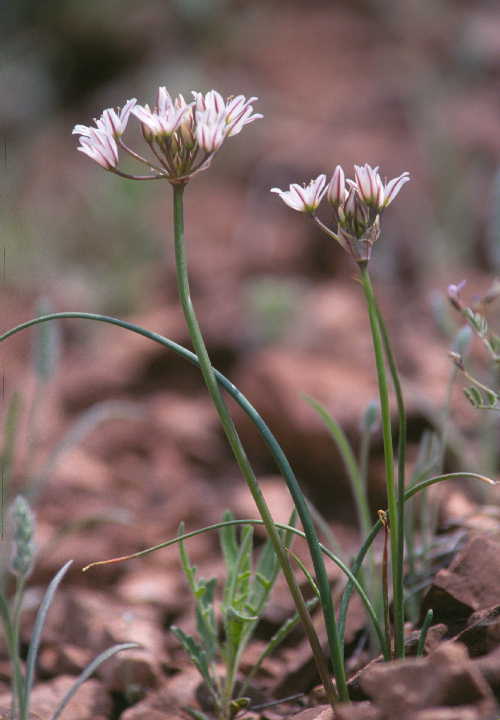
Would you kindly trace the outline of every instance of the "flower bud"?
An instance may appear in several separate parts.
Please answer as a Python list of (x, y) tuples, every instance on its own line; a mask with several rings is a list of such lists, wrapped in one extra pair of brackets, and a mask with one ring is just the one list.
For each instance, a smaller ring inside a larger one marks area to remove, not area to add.
[(345, 175), (341, 166), (337, 165), (330, 181), (327, 191), (327, 201), (336, 208), (343, 204), (347, 196), (347, 192), (345, 184)]
[(357, 192), (356, 185), (352, 184), (348, 193), (343, 209), (342, 215), (347, 219), (353, 218), (355, 213), (356, 207), (356, 202)]
[(462, 302), (460, 297), (460, 293), (467, 281), (464, 280), (457, 284), (450, 284), (447, 289), (448, 299), (452, 305), (456, 310), (461, 311), (463, 308)]

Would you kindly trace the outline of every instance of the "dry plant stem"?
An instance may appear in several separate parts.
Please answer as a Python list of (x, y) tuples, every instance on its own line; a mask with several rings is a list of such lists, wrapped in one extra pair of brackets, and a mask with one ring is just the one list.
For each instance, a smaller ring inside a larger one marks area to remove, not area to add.
[(395, 650), (396, 659), (404, 657), (404, 609), (402, 559), (400, 549), (400, 526), (403, 522), (403, 503), (398, 501), (394, 478), (394, 457), (388, 387), (385, 367), (384, 344), (376, 302), (366, 263), (359, 263), (361, 282), (366, 299), (372, 336), (377, 373), (382, 423), (386, 480), (387, 497), (391, 552), (391, 561), (393, 592)]
[[(183, 201), (184, 184), (173, 184), (174, 219), (174, 238), (178, 289), (182, 307), (191, 338), (207, 388), (217, 411), (228, 441), (265, 525), (269, 537), (272, 543), (309, 640), (319, 674), (326, 691), (329, 702), (333, 705), (336, 699), (333, 686), (318, 638), (300, 590), (297, 585), (287, 556), (282, 546), (271, 515), (240, 440), (229, 412), (222, 397), (191, 300), (184, 239)], [(342, 701), (349, 700), (342, 653), (337, 641), (337, 647), (330, 647), (339, 696)]]

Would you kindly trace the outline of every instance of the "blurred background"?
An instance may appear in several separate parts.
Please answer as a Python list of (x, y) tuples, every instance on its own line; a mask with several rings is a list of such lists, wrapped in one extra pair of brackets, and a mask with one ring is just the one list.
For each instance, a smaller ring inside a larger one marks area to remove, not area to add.
[[(342, 163), (348, 172), (354, 163), (377, 164), (388, 179), (408, 170), (413, 178), (383, 218), (383, 237), (375, 249), (372, 268), (377, 290), (395, 336), (410, 409), (410, 438), (417, 441), (423, 428), (438, 421), (451, 368), (447, 352), (459, 320), (447, 311), (446, 285), (468, 279), (465, 296), (486, 292), (500, 266), (500, 10), (497, 0), (436, 0), (432, 2), (379, 0), (266, 2), (262, 0), (107, 0), (103, 2), (15, 0), (2, 8), (0, 145), (4, 311), (2, 326), (31, 317), (41, 296), (55, 309), (113, 313), (136, 319), (178, 341), (188, 342), (177, 305), (172, 250), (170, 186), (166, 183), (133, 183), (111, 175), (76, 151), (75, 123), (89, 124), (106, 107), (123, 105), (129, 97), (153, 104), (158, 84), (189, 96), (190, 89), (259, 96), (254, 109), (266, 116), (226, 142), (210, 169), (192, 180), (186, 194), (187, 234), (193, 293), (216, 365), (240, 385), (268, 419), (301, 475), (316, 489), (332, 477), (349, 498), (343, 470), (323, 427), (301, 396), (308, 392), (326, 404), (355, 440), (362, 412), (376, 394), (365, 311), (350, 260), (305, 217), (289, 209), (268, 189), (305, 181)], [(41, 447), (50, 445), (63, 424), (98, 401), (140, 397), (154, 404), (154, 394), (162, 390), (169, 400), (162, 416), (169, 440), (180, 433), (182, 451), (193, 465), (178, 474), (220, 478), (236, 472), (221, 442), (212, 446), (192, 417), (201, 418), (202, 391), (195, 372), (114, 332), (67, 322), (64, 326), (64, 371), (58, 385), (58, 407), (39, 430)], [(29, 357), (28, 337), (3, 350), (11, 387), (21, 382), (16, 363)], [(267, 453), (241, 418), (243, 435), (262, 474), (275, 472)], [(144, 448), (134, 451), (129, 444), (121, 473), (131, 477), (153, 462)], [(459, 424), (465, 433), (477, 424), (476, 416), (458, 391), (455, 400)], [(466, 469), (492, 469), (491, 426), (488, 453), (465, 458)], [(159, 476), (183, 464), (178, 456), (162, 464)]]
[(413, 178), (384, 221), (384, 240), (378, 248), (374, 270), (391, 283), (403, 278), (408, 297), (419, 285), (460, 280), (465, 268), (493, 273), (499, 269), (498, 225), (492, 221), (494, 187), (500, 152), (499, 116), (500, 11), (495, 0), (394, 3), (390, 0), (321, 1), (276, 3), (221, 0), (112, 0), (84, 3), (75, 0), (41, 5), (33, 0), (18, 0), (3, 6), (1, 137), (3, 240), (7, 257), (6, 282), (14, 287), (53, 294), (61, 304), (73, 299), (91, 309), (131, 310), (150, 303), (152, 286), (168, 292), (169, 273), (158, 274), (160, 263), (171, 264), (169, 186), (133, 183), (108, 175), (75, 150), (77, 143), (71, 132), (74, 123), (90, 124), (104, 107), (122, 105), (129, 96), (152, 104), (157, 86), (164, 83), (172, 93), (215, 88), (226, 94), (258, 95), (256, 109), (266, 117), (226, 145), (211, 170), (193, 181), (188, 194), (191, 250), (203, 268), (205, 286), (230, 281), (252, 296), (262, 278), (293, 282), (345, 274), (346, 259), (301, 217), (289, 212), (267, 189), (331, 172), (336, 164), (368, 163), (379, 165), (387, 178), (409, 169)]

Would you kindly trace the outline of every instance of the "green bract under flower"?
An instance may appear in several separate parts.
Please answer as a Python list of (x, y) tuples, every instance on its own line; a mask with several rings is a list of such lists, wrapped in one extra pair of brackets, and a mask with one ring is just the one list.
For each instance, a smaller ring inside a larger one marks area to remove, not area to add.
[[(99, 119), (95, 119), (95, 128), (77, 124), (72, 131), (80, 136), (80, 145), (78, 149), (107, 170), (124, 177), (137, 180), (166, 179), (174, 183), (187, 182), (194, 174), (209, 167), (212, 159), (226, 138), (238, 134), (244, 126), (264, 116), (253, 112), (252, 103), (258, 98), (252, 97), (247, 99), (242, 95), (225, 99), (216, 91), (211, 89), (208, 93), (193, 92), (194, 101), (188, 103), (181, 94), (173, 99), (165, 87), (159, 87), (156, 104), (152, 109), (149, 105), (138, 105), (136, 99), (128, 100), (123, 109), (116, 111), (110, 108), (104, 110)], [(131, 115), (139, 120), (144, 138), (150, 150), (149, 158), (128, 147), (122, 139)], [(120, 149), (148, 168), (148, 175), (133, 175), (118, 169)]]

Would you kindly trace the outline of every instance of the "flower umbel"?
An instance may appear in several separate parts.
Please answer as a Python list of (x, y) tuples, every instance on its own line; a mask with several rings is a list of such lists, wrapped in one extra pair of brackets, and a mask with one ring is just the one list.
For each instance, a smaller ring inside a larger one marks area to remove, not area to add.
[[(338, 164), (329, 183), (325, 188), (326, 179), (325, 175), (320, 175), (306, 186), (291, 184), (288, 192), (274, 187), (270, 192), (276, 192), (286, 204), (298, 211), (309, 213), (326, 234), (335, 239), (353, 258), (359, 264), (365, 264), (370, 260), (372, 247), (380, 235), (380, 217), (384, 210), (396, 197), (404, 184), (410, 180), (410, 174), (406, 172), (388, 182), (383, 182), (380, 176), (378, 167), (372, 168), (370, 165), (354, 166), (354, 180), (346, 178), (342, 167)], [(325, 194), (333, 212), (336, 230), (325, 225), (315, 214)]]
[[(77, 124), (72, 133), (80, 135), (80, 145), (78, 149), (107, 170), (126, 178), (141, 180), (156, 179), (166, 179), (173, 183), (185, 183), (196, 173), (208, 168), (213, 157), (226, 138), (238, 134), (244, 126), (264, 116), (253, 112), (252, 103), (258, 98), (254, 97), (247, 99), (242, 95), (225, 99), (213, 89), (205, 94), (193, 92), (194, 100), (188, 104), (182, 95), (172, 98), (166, 87), (160, 87), (157, 92), (156, 105), (152, 108), (147, 104), (139, 105), (135, 99), (127, 101), (123, 109), (115, 110), (111, 108), (104, 110), (100, 118), (95, 120), (95, 128)], [(149, 158), (128, 147), (121, 138), (132, 114), (141, 124), (144, 139), (149, 147)], [(148, 168), (148, 175), (133, 175), (118, 169), (120, 149)]]

